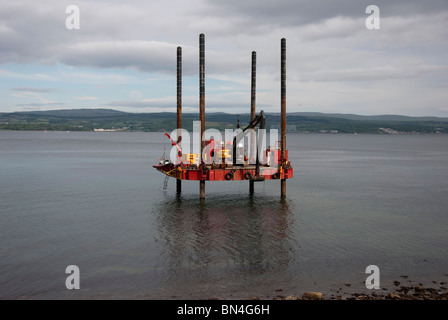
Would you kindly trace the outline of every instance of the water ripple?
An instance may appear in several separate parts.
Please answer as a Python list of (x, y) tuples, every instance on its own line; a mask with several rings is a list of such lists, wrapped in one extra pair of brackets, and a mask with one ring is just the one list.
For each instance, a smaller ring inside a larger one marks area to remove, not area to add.
[(189, 199), (177, 198), (162, 202), (153, 211), (157, 216), (159, 239), (163, 239), (163, 258), (161, 262), (161, 268), (169, 270), (166, 275), (169, 283), (176, 283), (179, 278), (194, 274), (198, 277), (209, 281), (220, 277), (224, 274), (242, 275), (247, 274), (261, 274), (275, 269), (280, 270), (287, 267), (295, 257), (294, 246), (289, 243), (293, 240), (291, 209), (291, 203), (287, 201), (280, 202), (277, 197), (256, 197), (212, 196), (198, 206), (198, 199)]

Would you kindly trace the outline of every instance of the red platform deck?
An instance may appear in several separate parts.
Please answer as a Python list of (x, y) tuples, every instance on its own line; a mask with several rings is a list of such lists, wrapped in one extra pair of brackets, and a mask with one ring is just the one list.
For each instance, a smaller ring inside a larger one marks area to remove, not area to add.
[(170, 163), (163, 165), (153, 165), (157, 170), (171, 177), (182, 180), (203, 181), (220, 181), (243, 180), (267, 180), (288, 179), (293, 177), (293, 168), (288, 164), (279, 168), (264, 166), (260, 166), (259, 171), (259, 176), (256, 178), (256, 167), (252, 165), (250, 166), (239, 166), (220, 168), (205, 165), (201, 166), (192, 166), (174, 165)]

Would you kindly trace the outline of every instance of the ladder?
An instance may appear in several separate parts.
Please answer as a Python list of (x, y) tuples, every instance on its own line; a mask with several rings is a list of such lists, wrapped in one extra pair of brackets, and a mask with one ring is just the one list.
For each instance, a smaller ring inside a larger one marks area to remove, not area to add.
[(164, 180), (163, 189), (164, 190), (166, 190), (168, 186), (168, 183), (169, 177), (170, 176), (166, 175)]

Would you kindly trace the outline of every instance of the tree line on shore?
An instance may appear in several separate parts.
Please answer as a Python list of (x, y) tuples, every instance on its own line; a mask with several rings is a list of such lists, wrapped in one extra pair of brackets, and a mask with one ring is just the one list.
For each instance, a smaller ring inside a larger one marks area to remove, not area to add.
[[(75, 109), (71, 110), (40, 111), (28, 112), (0, 113), (0, 130), (93, 131), (97, 129), (104, 129), (118, 131), (170, 132), (176, 128), (176, 114), (167, 112), (159, 113), (129, 113), (106, 109)], [(395, 116), (366, 116), (308, 113), (292, 113), (287, 115), (288, 131), (307, 133), (426, 133), (448, 133), (448, 118), (426, 118)], [(208, 113), (206, 117), (206, 128), (214, 128), (219, 130), (234, 129), (238, 122), (243, 129), (249, 122), (250, 114)], [(182, 117), (184, 129), (191, 131), (193, 127), (193, 121), (198, 121), (198, 114), (192, 113), (184, 113)], [(280, 128), (280, 115), (266, 113), (266, 129)]]

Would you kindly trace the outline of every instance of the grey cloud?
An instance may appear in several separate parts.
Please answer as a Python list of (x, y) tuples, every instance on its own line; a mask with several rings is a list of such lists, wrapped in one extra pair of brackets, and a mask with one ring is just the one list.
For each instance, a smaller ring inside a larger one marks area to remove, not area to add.
[(448, 2), (445, 0), (435, 0), (428, 2), (417, 0), (380, 0), (372, 2), (371, 0), (359, 0), (355, 1), (349, 0), (286, 0), (282, 1), (260, 0), (229, 0), (225, 1), (217, 0), (208, 0), (207, 2), (213, 5), (214, 10), (224, 13), (228, 15), (244, 17), (247, 22), (256, 20), (263, 24), (269, 24), (279, 26), (296, 26), (305, 24), (314, 23), (334, 17), (350, 17), (355, 18), (362, 17), (366, 17), (365, 10), (368, 5), (375, 4), (380, 8), (381, 13), (384, 17), (391, 16), (395, 16), (419, 14), (436, 13), (441, 11), (448, 10)]
[(17, 88), (13, 88), (12, 91), (26, 92), (39, 93), (54, 93), (61, 92), (61, 90), (53, 88), (39, 88), (23, 87), (19, 87)]
[(305, 81), (320, 81), (324, 82), (329, 81), (334, 81), (338, 82), (343, 81), (369, 81), (407, 79), (419, 78), (429, 74), (436, 74), (438, 73), (443, 74), (448, 71), (448, 67), (437, 65), (423, 65), (410, 67), (405, 65), (386, 65), (386, 66), (349, 69), (323, 71), (319, 71), (303, 75), (302, 79)]
[[(447, 70), (446, 57), (448, 34), (445, 27), (448, 14), (448, 0), (423, 1), (419, 0), (379, 0), (372, 2), (368, 0), (283, 0), (279, 1), (253, 0), (132, 1), (126, 2), (112, 0), (97, 2), (85, 0), (75, 1), (81, 10), (81, 30), (69, 30), (65, 29), (65, 7), (74, 2), (66, 0), (22, 0), (18, 2), (0, 2), (0, 63), (29, 63), (53, 65), (61, 63), (71, 66), (91, 68), (86, 72), (75, 67), (72, 75), (89, 83), (102, 84), (104, 76), (95, 69), (102, 68), (124, 69), (129, 68), (146, 73), (159, 73), (174, 75), (176, 71), (176, 46), (183, 46), (183, 75), (198, 76), (198, 35), (203, 31), (206, 35), (206, 88), (217, 92), (217, 81), (221, 87), (224, 80), (232, 82), (227, 93), (211, 100), (207, 90), (207, 110), (243, 106), (241, 97), (231, 96), (233, 91), (249, 89), (251, 50), (257, 50), (257, 83), (260, 95), (268, 102), (277, 100), (279, 68), (279, 41), (282, 36), (287, 38), (288, 89), (301, 87), (300, 81), (311, 81), (305, 85), (312, 89), (314, 82), (319, 82), (319, 92), (328, 92), (328, 88), (355, 88), (358, 81), (382, 81), (395, 78), (403, 90), (413, 91), (408, 80), (420, 79), (421, 85), (446, 85), (446, 80), (441, 73)], [(371, 32), (364, 27), (365, 8), (371, 4), (377, 4), (381, 10), (381, 30)], [(111, 101), (111, 106), (127, 108), (157, 108), (171, 105), (170, 101), (125, 101), (126, 97), (121, 101)], [(50, 88), (41, 88), (36, 84), (28, 83), (12, 91), (12, 96), (35, 96), (58, 92)], [(0, 69), (0, 76), (26, 80), (49, 80), (49, 75), (17, 73)], [(133, 73), (122, 75), (118, 69), (116, 83), (132, 85)], [(327, 98), (327, 94), (320, 96), (322, 105), (338, 107), (334, 99)], [(305, 93), (289, 90), (288, 95), (300, 102)], [(441, 106), (446, 103), (440, 88), (437, 102)], [(192, 78), (185, 88), (192, 96)], [(413, 102), (407, 94), (403, 94), (403, 103)], [(197, 108), (197, 99), (191, 99), (190, 108)], [(157, 79), (161, 75), (150, 75)], [(315, 96), (307, 101), (317, 100)]]
[[(166, 72), (171, 69), (175, 69), (175, 58), (176, 46), (167, 43), (148, 41), (103, 41), (101, 42), (83, 42), (68, 46), (62, 57), (62, 61), (70, 65), (95, 67), (104, 68), (116, 68), (131, 67), (142, 71), (161, 72)], [(167, 52), (174, 52), (172, 56), (168, 56)]]
[[(170, 108), (175, 111), (176, 105), (174, 98), (172, 101), (150, 101), (134, 100), (112, 101), (103, 105), (105, 107), (118, 108), (147, 109), (151, 109)], [(243, 109), (243, 110), (247, 109), (249, 113), (250, 107), (249, 103), (240, 103), (228, 102), (214, 101), (207, 98), (206, 105), (206, 110), (213, 110), (225, 112), (225, 110)], [(196, 108), (199, 112), (198, 102), (189, 99), (189, 101), (183, 101), (183, 108), (191, 109), (195, 110)], [(268, 105), (262, 104), (258, 104), (257, 108), (269, 107)]]
[[(177, 45), (171, 43), (151, 41), (132, 40), (130, 41), (113, 41), (87, 42), (77, 43), (66, 48), (61, 56), (61, 61), (69, 65), (78, 66), (84, 66), (100, 68), (133, 68), (140, 71), (175, 74), (176, 70), (176, 57)], [(234, 53), (230, 54), (217, 52), (212, 50), (207, 50), (206, 55), (206, 67), (208, 73), (225, 73), (248, 69), (248, 59), (242, 59)], [(190, 46), (182, 46), (182, 58), (183, 74), (188, 75), (198, 74), (198, 49)]]
[(16, 107), (40, 107), (57, 106), (61, 106), (65, 105), (65, 103), (57, 102), (53, 103), (34, 103), (20, 104), (16, 104)]
[[(187, 6), (183, 0), (175, 3), (136, 1), (124, 4), (117, 1), (102, 3), (87, 1), (77, 2), (81, 10), (81, 30), (65, 29), (65, 6), (72, 3), (65, 1), (50, 1), (46, 2), (24, 1), (19, 4), (0, 3), (0, 16), (3, 26), (0, 30), (0, 63), (13, 62), (35, 62), (53, 64), (61, 62), (69, 65), (98, 68), (133, 68), (142, 72), (175, 73), (175, 52), (178, 45), (183, 46), (183, 72), (187, 75), (197, 74), (198, 65), (197, 38), (199, 32), (211, 33), (206, 45), (206, 70), (208, 74), (223, 74), (247, 72), (251, 60), (243, 52), (267, 49), (272, 38), (278, 39), (285, 33), (301, 46), (315, 40), (349, 38), (363, 30), (362, 21), (366, 16), (365, 9), (371, 1), (335, 0), (312, 1), (306, 0), (260, 1), (253, 0), (237, 1), (198, 0)], [(448, 10), (448, 0), (434, 0), (429, 3), (415, 0), (402, 1), (377, 1), (383, 18), (395, 15), (408, 16), (414, 14), (434, 13)], [(391, 44), (394, 40), (393, 33), (381, 30), (384, 43)], [(418, 37), (410, 38), (417, 43), (425, 35), (419, 32)], [(168, 12), (173, 6), (181, 9)], [(396, 31), (402, 33), (397, 26), (393, 26)], [(429, 19), (418, 22), (424, 24)], [(403, 32), (410, 29), (407, 25)], [(324, 21), (331, 21), (328, 26)]]
[(54, 46), (60, 43), (67, 41), (67, 35), (65, 25), (65, 7), (63, 3), (58, 1), (50, 2), (48, 1), (39, 3), (23, 1), (24, 2), (2, 2), (0, 5), (0, 21), (11, 31), (6, 34), (0, 33), (0, 63), (14, 62), (23, 63), (38, 61), (41, 62), (57, 62), (55, 55)]

